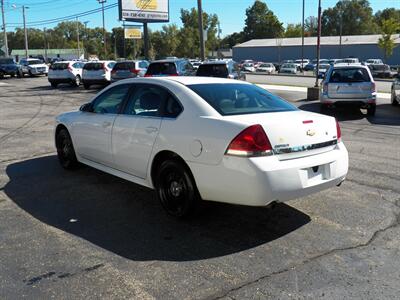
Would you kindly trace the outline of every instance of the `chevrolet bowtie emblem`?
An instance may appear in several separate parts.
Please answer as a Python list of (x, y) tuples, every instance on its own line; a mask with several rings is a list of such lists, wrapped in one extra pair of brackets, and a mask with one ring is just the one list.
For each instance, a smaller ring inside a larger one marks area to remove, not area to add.
[(306, 134), (309, 136), (314, 136), (316, 132), (314, 130), (308, 129), (310, 130), (307, 130)]

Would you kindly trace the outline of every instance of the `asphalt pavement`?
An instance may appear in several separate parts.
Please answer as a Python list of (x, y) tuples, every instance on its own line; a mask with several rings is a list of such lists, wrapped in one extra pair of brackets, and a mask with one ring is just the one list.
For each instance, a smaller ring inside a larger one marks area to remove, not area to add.
[[(208, 203), (201, 214), (191, 221), (178, 221), (166, 215), (151, 190), (87, 167), (71, 172), (63, 170), (58, 164), (54, 149), (53, 134), (54, 118), (58, 113), (76, 109), (95, 95), (96, 91), (64, 86), (53, 90), (45, 77), (40, 78), (4, 79), (0, 83), (0, 299), (174, 299), (399, 299), (400, 288), (400, 108), (391, 106), (388, 99), (378, 99), (376, 117), (367, 117), (365, 112), (341, 110), (330, 113), (340, 120), (344, 142), (350, 154), (350, 168), (347, 180), (341, 186), (269, 208), (259, 208)], [(304, 110), (319, 111), (319, 103), (305, 101), (306, 93), (281, 90), (271, 90)]]

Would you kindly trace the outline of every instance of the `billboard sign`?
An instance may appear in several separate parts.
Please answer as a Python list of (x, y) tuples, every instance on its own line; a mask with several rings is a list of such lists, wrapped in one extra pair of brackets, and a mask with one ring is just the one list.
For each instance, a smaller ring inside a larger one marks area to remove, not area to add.
[(119, 0), (119, 14), (120, 20), (124, 20), (129, 21), (146, 23), (155, 22), (169, 22), (169, 0)]
[(142, 37), (142, 32), (140, 27), (127, 27), (124, 29), (124, 33), (125, 39), (141, 39)]

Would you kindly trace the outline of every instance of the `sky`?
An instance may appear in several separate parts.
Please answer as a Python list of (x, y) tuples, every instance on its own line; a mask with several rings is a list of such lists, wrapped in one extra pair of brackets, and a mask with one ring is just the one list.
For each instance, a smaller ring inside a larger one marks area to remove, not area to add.
[[(97, 0), (4, 0), (5, 4), (5, 15), (7, 30), (14, 30), (15, 27), (22, 27), (22, 5), (29, 7), (26, 11), (26, 17), (29, 27), (44, 28), (53, 28), (57, 23), (46, 24), (39, 26), (29, 26), (29, 22), (40, 21), (63, 17), (95, 9), (101, 7)], [(222, 32), (222, 37), (229, 34), (241, 31), (245, 24), (245, 10), (254, 3), (254, 0), (203, 0), (203, 11), (216, 14), (219, 18)], [(302, 16), (302, 0), (263, 0), (285, 26), (289, 23), (300, 23)], [(180, 15), (180, 8), (189, 9), (197, 6), (197, 0), (169, 0), (170, 16), (170, 23), (181, 26)], [(107, 30), (123, 25), (118, 19), (118, 8), (115, 7), (105, 11), (105, 22)], [(370, 0), (370, 4), (374, 12), (390, 7), (394, 7), (400, 10), (400, 0)], [(102, 22), (101, 11), (94, 14), (89, 15), (79, 18), (81, 22), (88, 21), (87, 27), (102, 27)], [(317, 10), (318, 0), (305, 0), (305, 17), (317, 15)], [(337, 2), (337, 0), (322, 0), (322, 9), (333, 7)], [(153, 23), (148, 25), (151, 30), (161, 29), (165, 23)], [(106, 5), (117, 3), (117, 0), (107, 0)], [(133, 25), (139, 23), (129, 23)]]

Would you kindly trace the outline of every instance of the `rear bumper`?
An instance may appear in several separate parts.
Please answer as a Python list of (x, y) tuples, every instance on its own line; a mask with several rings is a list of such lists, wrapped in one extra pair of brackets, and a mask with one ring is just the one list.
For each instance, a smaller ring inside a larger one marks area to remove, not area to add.
[(332, 106), (343, 106), (350, 105), (355, 106), (366, 107), (377, 104), (376, 103), (376, 93), (375, 93), (370, 96), (372, 97), (364, 98), (331, 98), (325, 94), (321, 94), (320, 97), (320, 101), (322, 104), (326, 104)]
[(107, 81), (109, 80), (102, 78), (104, 79), (82, 79), (82, 83), (84, 84), (91, 85), (106, 85), (110, 83), (110, 81)]
[(75, 78), (53, 78), (49, 77), (48, 80), (51, 83), (61, 84), (62, 83), (70, 83), (75, 81)]
[[(188, 162), (200, 193), (203, 199), (213, 201), (252, 206), (265, 206), (274, 201), (285, 201), (315, 193), (340, 184), (345, 179), (348, 169), (348, 153), (343, 143), (339, 143), (334, 150), (320, 154), (299, 158), (280, 161), (276, 155), (268, 157), (248, 158), (225, 156), (220, 164), (216, 166), (212, 166)], [(319, 166), (315, 173), (312, 168)]]

